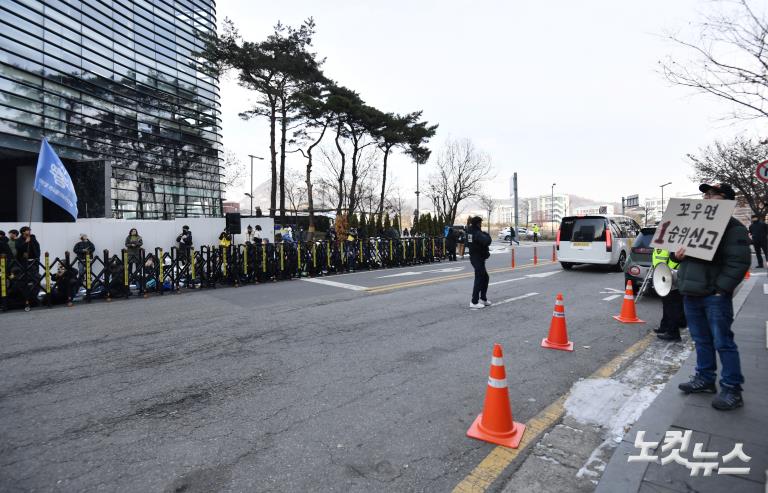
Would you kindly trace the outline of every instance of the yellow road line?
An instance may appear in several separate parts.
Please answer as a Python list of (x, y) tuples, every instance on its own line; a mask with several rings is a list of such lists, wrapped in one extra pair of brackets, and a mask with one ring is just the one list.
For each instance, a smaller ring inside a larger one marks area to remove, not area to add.
[[(373, 294), (398, 289), (409, 287), (419, 286), (467, 278), (474, 276), (473, 272), (464, 273), (421, 280), (407, 281), (399, 283), (367, 288), (366, 292)], [(549, 262), (539, 262), (538, 265), (528, 264), (514, 268), (508, 267), (491, 270), (488, 274), (511, 272), (543, 266), (551, 265), (555, 262), (547, 261)]]
[[(564, 414), (564, 404), (570, 394), (565, 394), (552, 403), (526, 423), (526, 429), (518, 450), (497, 446), (491, 451), (470, 474), (465, 477), (454, 489), (453, 493), (485, 492), (491, 485), (527, 446), (535, 442), (540, 435), (561, 419)], [(625, 363), (644, 351), (653, 340), (652, 334), (648, 334), (607, 363), (593, 373), (589, 378), (608, 378), (617, 372)]]

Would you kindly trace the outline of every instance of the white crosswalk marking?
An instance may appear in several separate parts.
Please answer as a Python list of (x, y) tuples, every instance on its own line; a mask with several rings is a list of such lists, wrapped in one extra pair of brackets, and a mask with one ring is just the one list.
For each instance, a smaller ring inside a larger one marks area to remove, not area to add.
[(491, 306), (496, 306), (514, 301), (515, 301), (527, 298), (533, 296), (537, 295), (540, 293), (532, 292), (526, 294), (496, 302)]
[(309, 282), (331, 286), (346, 289), (357, 291), (365, 291), (367, 288), (363, 286), (354, 285), (350, 284), (337, 282), (324, 279), (314, 278), (303, 278), (302, 281)]

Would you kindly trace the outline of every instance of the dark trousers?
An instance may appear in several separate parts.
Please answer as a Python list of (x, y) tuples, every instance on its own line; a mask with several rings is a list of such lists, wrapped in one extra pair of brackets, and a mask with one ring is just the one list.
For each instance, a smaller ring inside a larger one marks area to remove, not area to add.
[(446, 253), (448, 260), (455, 261), (457, 260), (456, 251), (456, 243), (454, 242), (446, 242)]
[(485, 260), (471, 257), (470, 262), (474, 269), (474, 281), (472, 295), (472, 303), (477, 304), (480, 299), (485, 300), (487, 299), (487, 292), (489, 281), (489, 276), (485, 266)]
[(663, 314), (659, 327), (668, 333), (675, 334), (679, 334), (679, 330), (687, 325), (686, 321), (682, 296), (679, 291), (676, 289), (671, 291), (668, 295), (662, 298)]
[[(761, 243), (753, 242), (755, 253), (757, 257), (758, 268), (762, 268), (764, 264), (763, 261), (763, 254), (766, 258), (766, 261), (768, 261), (767, 245), (765, 243)], [(762, 255), (760, 254), (762, 250)]]

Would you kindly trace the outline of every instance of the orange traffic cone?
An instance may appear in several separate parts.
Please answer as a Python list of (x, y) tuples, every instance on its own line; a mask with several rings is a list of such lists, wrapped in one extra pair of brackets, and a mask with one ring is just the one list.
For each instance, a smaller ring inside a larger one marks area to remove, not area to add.
[(494, 348), (483, 411), (475, 420), (467, 432), (467, 436), (484, 441), (512, 448), (517, 448), (523, 436), (525, 429), (524, 424), (513, 421), (502, 354), (502, 347), (495, 343)]
[(635, 309), (635, 305), (633, 291), (632, 282), (628, 280), (626, 286), (623, 304), (621, 310), (620, 315), (613, 316), (613, 318), (623, 323), (646, 323), (637, 317)]
[(749, 270), (747, 270), (744, 278), (746, 280), (750, 279), (751, 275)]
[(568, 340), (562, 293), (558, 293), (556, 299), (548, 337), (542, 340), (541, 346), (545, 348), (556, 349), (566, 351), (573, 351), (573, 342)]

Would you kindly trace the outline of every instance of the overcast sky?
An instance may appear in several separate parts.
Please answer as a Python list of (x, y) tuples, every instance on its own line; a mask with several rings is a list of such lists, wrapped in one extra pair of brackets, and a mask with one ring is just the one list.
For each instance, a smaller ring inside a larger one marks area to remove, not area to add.
[[(669, 85), (658, 71), (658, 61), (673, 53), (688, 58), (663, 37), (671, 31), (692, 40), (697, 33), (696, 25), (715, 2), (689, 0), (629, 2), (604, 1), (480, 2), (393, 0), (386, 2), (288, 0), (280, 2), (218, 1), (218, 20), (231, 17), (247, 40), (263, 40), (278, 20), (294, 26), (311, 15), (317, 22), (316, 51), (327, 60), (324, 67), (327, 76), (359, 92), (368, 103), (384, 111), (405, 112), (424, 110), (424, 118), (441, 126), (431, 145), (434, 157), (447, 137), (468, 138), (490, 155), (497, 177), (486, 185), (495, 197), (508, 197), (511, 173), (518, 172), (521, 196), (549, 194), (551, 184), (556, 181), (555, 191), (615, 202), (635, 192), (643, 197), (659, 196), (659, 184), (672, 181), (664, 194), (696, 192), (685, 156), (716, 140), (757, 133), (755, 127), (723, 119), (733, 108), (716, 99)], [(230, 79), (221, 83), (224, 145), (247, 160), (248, 153), (269, 157), (268, 129), (264, 121), (241, 121), (236, 114), (248, 106), (249, 94)], [(409, 198), (415, 189), (415, 165), (399, 157), (392, 168), (392, 177)], [(254, 184), (270, 178), (268, 161), (256, 165)], [(422, 186), (426, 182), (431, 165), (421, 168)], [(229, 194), (229, 199), (240, 200), (245, 189)], [(300, 169), (303, 163), (296, 158), (291, 166)]]

